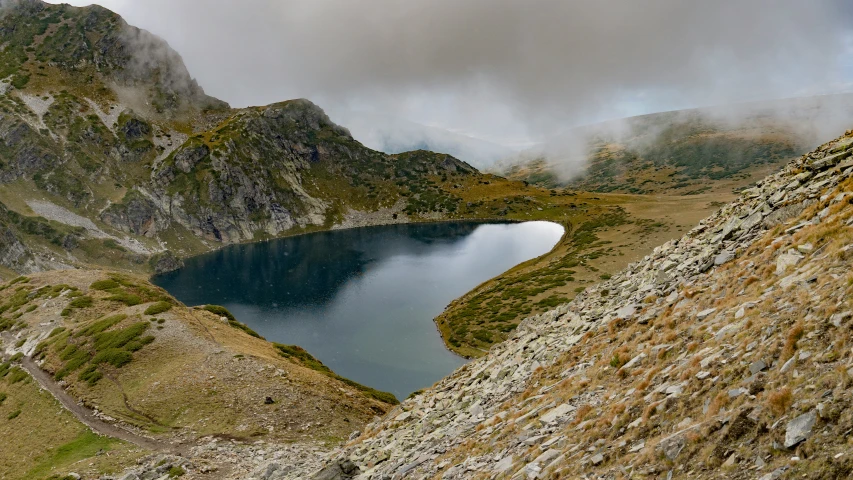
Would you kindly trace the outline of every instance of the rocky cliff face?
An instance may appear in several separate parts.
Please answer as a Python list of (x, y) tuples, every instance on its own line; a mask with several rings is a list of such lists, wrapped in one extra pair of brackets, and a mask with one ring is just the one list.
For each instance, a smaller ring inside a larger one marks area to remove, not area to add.
[[(328, 458), (329, 464), (313, 478), (397, 479), (402, 478), (718, 478), (722, 474), (728, 478), (847, 478), (853, 471), (845, 437), (853, 426), (851, 399), (853, 357), (849, 347), (853, 286), (849, 265), (853, 250), (853, 136), (846, 136), (809, 153), (747, 191), (678, 240), (659, 247), (648, 257), (554, 310), (525, 320), (508, 341), (493, 347), (488, 356), (468, 364), (423, 393), (409, 399)], [(306, 472), (262, 478), (305, 478)]]
[[(169, 249), (179, 256), (205, 251), (223, 244), (267, 238), (310, 228), (327, 228), (346, 223), (352, 212), (407, 211), (408, 218), (441, 216), (455, 210), (460, 199), (438, 187), (434, 179), (479, 173), (454, 157), (426, 152), (388, 155), (368, 149), (353, 139), (347, 130), (332, 123), (319, 107), (302, 99), (257, 108), (231, 109), (225, 103), (206, 95), (187, 71), (179, 55), (160, 38), (126, 24), (119, 16), (97, 5), (83, 8), (47, 4), (37, 0), (21, 0), (4, 4), (0, 12), (0, 94), (0, 196), (20, 200), (8, 204), (20, 214), (33, 215), (19, 201), (47, 201), (93, 222), (82, 239), (91, 238), (94, 230), (120, 244), (139, 243), (122, 261), (138, 265), (138, 255), (149, 255)], [(93, 260), (73, 247), (63, 252), (70, 263)], [(48, 256), (42, 237), (26, 238), (28, 246)], [(26, 233), (10, 226), (9, 233), (22, 242)], [(65, 215), (42, 219), (65, 223)], [(19, 264), (10, 260), (5, 266), (20, 271)]]

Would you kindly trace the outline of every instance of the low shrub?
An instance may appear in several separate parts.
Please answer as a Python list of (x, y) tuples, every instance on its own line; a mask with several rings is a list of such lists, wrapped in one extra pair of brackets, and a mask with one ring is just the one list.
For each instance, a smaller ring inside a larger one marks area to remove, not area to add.
[(13, 367), (8, 371), (8, 375), (6, 376), (7, 382), (11, 385), (22, 381), (26, 379), (28, 375), (25, 371), (18, 367)]
[(89, 386), (93, 386), (104, 376), (101, 372), (97, 370), (97, 366), (91, 365), (83, 371), (78, 376), (79, 380), (87, 382)]
[(90, 288), (96, 290), (102, 290), (102, 291), (114, 289), (119, 287), (120, 285), (118, 282), (112, 279), (105, 280), (97, 281), (90, 285)]
[(183, 476), (186, 472), (185, 471), (182, 467), (178, 466), (172, 466), (167, 472), (170, 478), (175, 478)]
[(48, 338), (52, 338), (67, 330), (66, 329), (65, 327), (57, 327), (52, 330), (48, 336)]
[(127, 306), (133, 306), (138, 305), (142, 303), (142, 299), (137, 295), (125, 292), (121, 292), (110, 296), (106, 298), (106, 300), (119, 302), (124, 304)]
[(81, 296), (75, 298), (68, 303), (68, 308), (78, 309), (76, 308), (85, 308), (89, 307), (93, 305), (93, 298), (88, 296)]
[(208, 311), (217, 315), (225, 317), (230, 321), (236, 321), (236, 319), (231, 312), (224, 307), (217, 305), (205, 305), (203, 308)]
[(121, 348), (144, 333), (149, 326), (149, 322), (138, 322), (126, 328), (112, 331), (103, 332), (95, 336), (94, 347), (99, 352), (109, 349)]
[(75, 333), (74, 337), (85, 336), (90, 336), (98, 334), (106, 330), (119, 323), (123, 320), (127, 318), (127, 315), (121, 314), (102, 318), (104, 319), (99, 320), (83, 329)]
[(108, 363), (119, 369), (132, 361), (132, 354), (126, 350), (115, 348), (110, 348), (96, 354), (91, 362), (94, 366), (103, 363)]
[(64, 366), (54, 375), (57, 380), (61, 380), (69, 374), (75, 371), (83, 365), (89, 360), (90, 355), (87, 351), (72, 344), (66, 346), (60, 354), (60, 358), (66, 362)]
[(169, 310), (174, 306), (170, 302), (164, 301), (160, 301), (153, 304), (146, 308), (144, 312), (145, 315), (156, 315), (165, 312)]

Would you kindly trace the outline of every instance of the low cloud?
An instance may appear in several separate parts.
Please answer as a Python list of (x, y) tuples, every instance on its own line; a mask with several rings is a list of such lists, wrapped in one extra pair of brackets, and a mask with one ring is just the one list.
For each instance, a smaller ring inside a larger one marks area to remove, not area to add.
[(645, 112), (765, 98), (790, 96), (844, 82), (840, 58), (848, 53), (852, 9), (842, 0), (723, 0), (705, 3), (676, 0), (569, 2), (562, 0), (519, 1), (515, 0), (369, 0), (358, 2), (343, 0), (296, 1), (228, 0), (104, 0), (104, 5), (125, 16), (129, 22), (148, 29), (168, 40), (180, 52), (206, 91), (237, 106), (268, 103), (290, 97), (310, 97), (332, 110), (364, 107), (421, 122), (459, 130), (486, 138), (545, 137), (570, 126)]

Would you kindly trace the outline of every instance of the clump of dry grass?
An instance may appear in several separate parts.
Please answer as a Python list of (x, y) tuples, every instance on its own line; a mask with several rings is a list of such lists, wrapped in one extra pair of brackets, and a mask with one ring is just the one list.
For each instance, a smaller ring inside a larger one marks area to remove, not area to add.
[(728, 395), (724, 392), (720, 392), (710, 403), (707, 412), (707, 417), (712, 417), (717, 415), (720, 411), (729, 401)]
[(778, 390), (769, 393), (766, 400), (766, 405), (772, 412), (778, 416), (783, 415), (793, 403), (792, 390), (786, 386)]
[(783, 348), (782, 355), (783, 359), (788, 359), (793, 355), (797, 348), (797, 343), (803, 336), (805, 332), (805, 329), (802, 323), (798, 320), (792, 327), (787, 334), (785, 343)]
[(576, 414), (575, 418), (572, 423), (576, 425), (583, 421), (586, 416), (592, 411), (592, 407), (588, 404), (583, 404), (577, 408)]
[(657, 407), (663, 402), (659, 401), (658, 402), (654, 402), (648, 405), (644, 410), (642, 415), (642, 419), (643, 423), (647, 423), (655, 412)]

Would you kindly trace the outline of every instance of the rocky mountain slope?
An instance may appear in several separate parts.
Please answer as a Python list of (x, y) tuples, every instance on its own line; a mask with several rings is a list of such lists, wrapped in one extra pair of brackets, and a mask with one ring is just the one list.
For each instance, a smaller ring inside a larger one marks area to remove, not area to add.
[(431, 153), (388, 155), (365, 148), (343, 128), (333, 124), (319, 107), (303, 99), (238, 110), (206, 95), (190, 76), (179, 56), (160, 38), (126, 24), (118, 15), (98, 6), (78, 8), (32, 0), (19, 0), (3, 5), (0, 16), (0, 150), (0, 201), (5, 205), (0, 220), (5, 241), (0, 249), (0, 265), (18, 273), (91, 263), (141, 270), (150, 258), (153, 270), (169, 269), (178, 257), (210, 250), (224, 244), (260, 239), (353, 223), (367, 213), (381, 212), (367, 223), (414, 220), (450, 214), (465, 208), (449, 188), (462, 177), (479, 172), (451, 156)]
[(853, 112), (853, 94), (835, 94), (656, 113), (605, 122), (573, 129), (519, 155), (505, 159), (499, 170), (509, 178), (522, 180), (550, 187), (563, 186), (586, 191), (649, 194), (695, 194), (713, 190), (715, 183), (731, 179), (748, 178), (760, 179), (829, 138), (833, 138), (849, 128), (848, 120)]
[[(420, 395), (408, 399), (381, 420), (370, 424), (357, 439), (329, 456), (329, 464), (312, 478), (332, 479), (443, 478), (761, 478), (848, 478), (853, 471), (847, 440), (853, 421), (850, 405), (853, 359), (849, 345), (853, 291), (849, 266), (853, 245), (853, 131), (846, 136), (824, 145), (747, 190), (680, 239), (669, 242), (608, 280), (587, 289), (571, 303), (525, 320), (508, 340), (493, 347), (488, 355), (465, 366)], [(301, 471), (255, 478), (305, 478), (309, 472)]]

